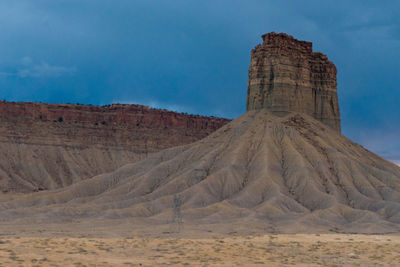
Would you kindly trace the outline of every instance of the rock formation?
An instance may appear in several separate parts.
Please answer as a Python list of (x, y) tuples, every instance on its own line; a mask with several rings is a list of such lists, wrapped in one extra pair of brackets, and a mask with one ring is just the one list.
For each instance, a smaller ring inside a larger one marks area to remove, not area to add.
[(3, 202), (0, 197), (0, 221), (24, 220), (28, 223), (44, 221), (48, 222), (89, 220), (100, 221), (110, 218), (138, 223), (144, 218), (148, 218), (146, 224), (152, 226), (168, 223), (173, 216), (174, 196), (179, 195), (182, 200), (181, 211), (186, 226), (224, 224), (227, 231), (237, 231), (232, 225), (264, 231), (293, 232), (334, 231), (364, 233), (400, 232), (400, 168), (347, 139), (319, 121), (304, 114), (290, 113), (285, 116), (275, 116), (266, 109), (250, 111), (201, 140), (194, 143), (160, 151), (139, 162), (128, 164), (111, 173), (106, 173), (71, 185), (60, 190), (50, 190)]
[(103, 107), (82, 105), (29, 103), (24, 102), (16, 103), (0, 101), (0, 191), (15, 191), (22, 192), (63, 187), (98, 174), (111, 171), (123, 165), (142, 159), (149, 154), (169, 147), (187, 144), (203, 138), (229, 121), (224, 119), (183, 114), (169, 111), (160, 110), (138, 105), (123, 105), (117, 104)]
[(336, 94), (335, 68), (323, 55), (312, 53), (310, 43), (297, 41), (284, 34), (264, 35), (265, 43), (253, 50), (247, 112), (199, 141), (159, 151), (138, 162), (127, 164), (114, 171), (76, 182), (61, 189), (0, 198), (0, 224), (10, 225), (14, 222), (30, 226), (36, 223), (76, 222), (77, 228), (83, 220), (92, 228), (93, 222), (107, 222), (111, 232), (116, 224), (135, 227), (141, 232), (146, 227), (151, 231), (170, 222), (175, 208), (174, 200), (179, 195), (181, 213), (186, 227), (202, 227), (209, 232), (219, 228), (226, 232), (245, 230), (265, 232), (319, 232), (384, 233), (400, 231), (400, 168), (367, 150), (339, 133), (340, 125)]
[(277, 114), (283, 114), (287, 112), (298, 112), (310, 115), (336, 130), (340, 133), (340, 116), (337, 93), (336, 68), (332, 62), (322, 53), (312, 51), (312, 43), (310, 42), (296, 40), (292, 36), (282, 33), (278, 34), (273, 32), (262, 36), (263, 40), (263, 44), (257, 46), (252, 50), (251, 57), (251, 64), (249, 70), (249, 78), (247, 98), (247, 110), (266, 108)]
[[(229, 120), (220, 118), (191, 115), (164, 110), (150, 108), (142, 105), (136, 105), (114, 104), (106, 106), (81, 105), (65, 104), (53, 104), (22, 102), (12, 102), (0, 101), (0, 119), (3, 121), (13, 121), (52, 122), (76, 124), (83, 124), (106, 127), (115, 127), (150, 128), (162, 128), (166, 129), (177, 128), (190, 129), (197, 132), (201, 135), (203, 131), (210, 133), (227, 123)], [(170, 143), (165, 145), (169, 147)]]

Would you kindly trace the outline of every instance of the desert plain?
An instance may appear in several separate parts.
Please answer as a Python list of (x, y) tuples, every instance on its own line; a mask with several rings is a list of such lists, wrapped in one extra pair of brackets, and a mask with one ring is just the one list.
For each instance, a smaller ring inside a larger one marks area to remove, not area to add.
[(233, 234), (222, 236), (212, 234), (205, 237), (187, 238), (178, 233), (172, 236), (164, 237), (142, 237), (133, 235), (126, 237), (54, 237), (50, 238), (42, 237), (1, 237), (0, 242), (0, 266), (399, 266), (400, 260), (400, 236), (396, 235), (308, 234), (271, 234), (242, 236)]

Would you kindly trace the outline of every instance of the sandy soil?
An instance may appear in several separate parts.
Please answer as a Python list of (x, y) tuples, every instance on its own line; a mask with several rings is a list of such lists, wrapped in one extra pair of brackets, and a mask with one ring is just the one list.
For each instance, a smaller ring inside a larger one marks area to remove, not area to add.
[(400, 266), (400, 236), (390, 235), (301, 234), (279, 235), (270, 234), (261, 236), (234, 236), (193, 239), (174, 237), (176, 238), (146, 238), (133, 236), (124, 238), (46, 238), (24, 237), (4, 238), (0, 240), (0, 266), (161, 266), (165, 265), (176, 266), (278, 266), (286, 265), (315, 266)]

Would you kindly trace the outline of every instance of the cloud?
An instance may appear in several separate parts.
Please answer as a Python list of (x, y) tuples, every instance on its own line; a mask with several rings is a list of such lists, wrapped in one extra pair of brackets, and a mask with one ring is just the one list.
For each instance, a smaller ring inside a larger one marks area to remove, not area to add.
[[(395, 124), (388, 126), (384, 129), (378, 127), (370, 129), (361, 133), (357, 133), (357, 142), (359, 143), (368, 149), (381, 156), (387, 160), (391, 161), (399, 165), (400, 163), (400, 142), (398, 137), (400, 130), (400, 125)], [(353, 137), (349, 139), (354, 139)]]
[(58, 77), (66, 75), (71, 75), (77, 72), (76, 67), (70, 67), (51, 65), (45, 61), (43, 61), (40, 63), (36, 63), (29, 57), (23, 57), (16, 66), (14, 71), (4, 72), (0, 72), (0, 76), (13, 76), (21, 78), (36, 77), (36, 78), (47, 77)]
[(17, 74), (20, 78), (33, 77), (57, 77), (65, 75), (73, 74), (77, 71), (75, 67), (71, 67), (55, 66), (50, 65), (46, 62), (42, 62), (41, 64), (29, 66), (30, 67), (18, 70)]
[(400, 166), (400, 160), (393, 160), (392, 162), (399, 166)]
[(31, 57), (25, 57), (21, 59), (21, 64), (25, 66), (31, 65), (33, 63), (33, 59), (32, 61)]
[(128, 101), (124, 100), (120, 101), (118, 100), (114, 100), (113, 103), (128, 104), (135, 104), (144, 105), (152, 108), (159, 109), (165, 109), (171, 111), (180, 112), (191, 113), (191, 114), (195, 113), (193, 109), (187, 106), (185, 106), (174, 104), (163, 103), (155, 100), (146, 101)]
[(4, 72), (0, 72), (0, 76), (16, 76), (16, 74), (14, 73)]
[(207, 110), (207, 112), (197, 109), (195, 107), (187, 105), (177, 104), (166, 103), (155, 100), (128, 100), (130, 101), (125, 100), (121, 100), (115, 99), (117, 100), (112, 101), (112, 103), (127, 104), (138, 105), (142, 105), (147, 106), (151, 108), (158, 109), (163, 109), (180, 113), (185, 113), (195, 115), (207, 116), (211, 116), (225, 118), (231, 118), (232, 120), (232, 117), (226, 116), (222, 110), (218, 109)]

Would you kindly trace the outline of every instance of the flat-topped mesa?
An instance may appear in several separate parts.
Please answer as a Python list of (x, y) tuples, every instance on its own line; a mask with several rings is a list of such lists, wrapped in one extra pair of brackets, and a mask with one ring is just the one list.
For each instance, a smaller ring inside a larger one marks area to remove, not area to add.
[(227, 119), (184, 114), (165, 110), (155, 109), (140, 105), (130, 105), (116, 104), (105, 106), (77, 105), (69, 104), (54, 104), (23, 102), (8, 102), (0, 100), (0, 143), (47, 145), (70, 147), (102, 147), (106, 149), (120, 149), (132, 151), (141, 154), (146, 154), (179, 145), (183, 145), (196, 141), (205, 137), (230, 121)]
[(139, 161), (158, 151), (176, 146), (182, 146), (204, 138), (230, 121), (226, 119), (185, 114), (150, 108), (146, 106), (117, 104), (102, 106), (63, 104), (54, 104), (23, 102), (8, 102), (0, 100), (0, 199), (2, 192), (30, 192), (65, 187), (82, 180), (112, 171), (126, 164)]
[(252, 110), (265, 108), (278, 115), (284, 114), (288, 112), (298, 112), (310, 115), (339, 132), (341, 131), (340, 120), (340, 114), (337, 94), (336, 67), (324, 54), (312, 51), (312, 43), (304, 41), (297, 40), (291, 36), (284, 33), (276, 33), (272, 32), (262, 36), (264, 42), (253, 49), (251, 55), (251, 62), (249, 70), (249, 77), (247, 97), (247, 111)]

